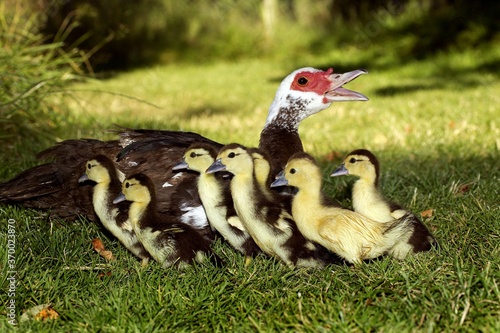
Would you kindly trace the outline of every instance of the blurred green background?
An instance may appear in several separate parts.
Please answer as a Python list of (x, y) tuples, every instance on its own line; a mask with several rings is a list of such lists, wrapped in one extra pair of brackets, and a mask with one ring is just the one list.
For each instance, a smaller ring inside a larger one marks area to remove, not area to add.
[(199, 62), (254, 57), (296, 55), (349, 45), (361, 49), (377, 49), (377, 53), (394, 52), (400, 61), (410, 58), (423, 58), (444, 50), (459, 50), (498, 40), (500, 9), (498, 2), (461, 0), (457, 1), (436, 0), (432, 1), (350, 0), (195, 0), (186, 1), (166, 0), (106, 0), (28, 0), (31, 10), (41, 14), (39, 30), (48, 40), (63, 41), (66, 51), (76, 47), (84, 52), (94, 69), (124, 69), (158, 62), (187, 61)]
[[(5, 0), (0, 5), (0, 138), (14, 144), (46, 139), (53, 143), (55, 136), (64, 137), (65, 130), (80, 120), (74, 118), (63, 97), (71, 93), (69, 83), (93, 77), (105, 78), (134, 69), (175, 64), (206, 64), (260, 59), (277, 64), (291, 63), (289, 67), (307, 65), (326, 67), (334, 65), (337, 72), (365, 66), (371, 71), (389, 69), (418, 60), (427, 61), (437, 56), (472, 51), (486, 56), (467, 67), (468, 71), (498, 73), (500, 62), (497, 52), (492, 52), (500, 42), (499, 26), (500, 8), (499, 2), (479, 1), (436, 1), (302, 0), (191, 0), (187, 1), (165, 0), (27, 0), (23, 1)], [(379, 93), (390, 95), (399, 87), (395, 86)], [(324, 64), (318, 54), (331, 54)], [(136, 96), (148, 101), (148, 96)]]

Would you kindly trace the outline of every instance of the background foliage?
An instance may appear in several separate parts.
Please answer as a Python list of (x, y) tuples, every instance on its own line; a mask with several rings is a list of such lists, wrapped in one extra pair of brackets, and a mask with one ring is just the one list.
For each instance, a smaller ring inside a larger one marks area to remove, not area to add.
[(85, 51), (91, 62), (98, 68), (124, 68), (158, 61), (187, 60), (199, 62), (247, 57), (259, 57), (291, 52), (316, 52), (320, 49), (336, 47), (343, 42), (361, 48), (379, 46), (380, 51), (387, 51), (386, 43), (396, 41), (395, 50), (402, 58), (421, 58), (445, 49), (473, 47), (498, 38), (500, 5), (485, 1), (465, 1), (426, 0), (422, 1), (368, 0), (284, 0), (213, 0), (209, 1), (199, 0), (182, 1), (170, 0), (110, 1), (89, 0), (31, 0), (35, 12), (42, 12), (43, 23), (40, 27), (41, 32), (57, 41), (64, 40), (67, 48), (78, 47)]

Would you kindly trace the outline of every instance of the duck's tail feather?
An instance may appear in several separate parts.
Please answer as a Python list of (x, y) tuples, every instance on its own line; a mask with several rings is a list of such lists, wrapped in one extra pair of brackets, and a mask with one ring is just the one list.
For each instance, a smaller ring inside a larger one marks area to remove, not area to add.
[(92, 187), (88, 184), (80, 184), (78, 180), (85, 170), (85, 162), (99, 154), (114, 155), (119, 151), (118, 140), (105, 142), (91, 139), (83, 139), (81, 140), (68, 140), (57, 144), (39, 153), (36, 157), (43, 160), (50, 160), (51, 162), (31, 168), (20, 173), (12, 179), (0, 184), (0, 201), (9, 204), (18, 204), (24, 207), (50, 211), (50, 215), (59, 217), (68, 220), (75, 220), (78, 216), (83, 215), (92, 220), (96, 219), (92, 204)]

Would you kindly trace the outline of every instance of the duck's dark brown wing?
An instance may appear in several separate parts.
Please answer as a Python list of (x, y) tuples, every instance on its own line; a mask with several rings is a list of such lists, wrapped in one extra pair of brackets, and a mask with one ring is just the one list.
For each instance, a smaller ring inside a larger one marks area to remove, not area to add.
[(145, 153), (149, 151), (153, 151), (161, 147), (167, 148), (177, 147), (187, 149), (192, 143), (205, 143), (214, 147), (218, 150), (224, 145), (193, 132), (158, 130), (136, 129), (126, 129), (119, 131), (121, 144), (124, 148), (117, 157), (120, 160), (133, 153)]
[(149, 177), (155, 186), (157, 201), (157, 209), (160, 214), (168, 214), (179, 217), (182, 223), (189, 224), (209, 239), (214, 237), (210, 228), (198, 194), (197, 185), (198, 173), (191, 171), (172, 171), (173, 167), (182, 159), (185, 152), (192, 143), (201, 143), (212, 146), (217, 150), (223, 145), (193, 132), (146, 130), (128, 130), (120, 132), (120, 143), (126, 147), (117, 155), (119, 169), (128, 176), (138, 173), (142, 173)]

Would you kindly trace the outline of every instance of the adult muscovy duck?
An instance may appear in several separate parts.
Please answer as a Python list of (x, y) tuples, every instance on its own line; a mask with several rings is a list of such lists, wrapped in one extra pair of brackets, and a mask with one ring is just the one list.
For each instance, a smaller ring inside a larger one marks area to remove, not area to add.
[[(11, 180), (0, 184), (0, 203), (19, 204), (31, 208), (50, 210), (52, 216), (73, 220), (79, 215), (83, 215), (92, 220), (97, 220), (92, 204), (92, 187), (78, 184), (78, 179), (84, 171), (85, 162), (100, 154), (115, 160), (115, 167), (127, 176), (137, 173), (143, 173), (153, 181), (157, 193), (158, 211), (179, 216), (183, 222), (210, 233), (207, 221), (196, 190), (196, 172), (176, 172), (171, 169), (182, 157), (187, 148), (195, 141), (210, 144), (219, 149), (223, 145), (193, 132), (146, 130), (121, 130), (119, 140), (103, 141), (89, 139), (64, 141), (40, 153), (37, 158), (53, 160), (51, 162), (26, 170)], [(270, 176), (274, 176), (283, 167), (290, 156), (297, 151), (304, 151), (298, 132), (299, 125), (302, 120), (327, 108), (335, 101), (367, 101), (367, 97), (360, 93), (346, 89), (342, 86), (367, 72), (364, 68), (341, 74), (333, 73), (333, 68), (325, 71), (308, 67), (295, 70), (283, 80), (270, 107), (267, 119), (260, 136), (259, 148), (272, 157)]]

